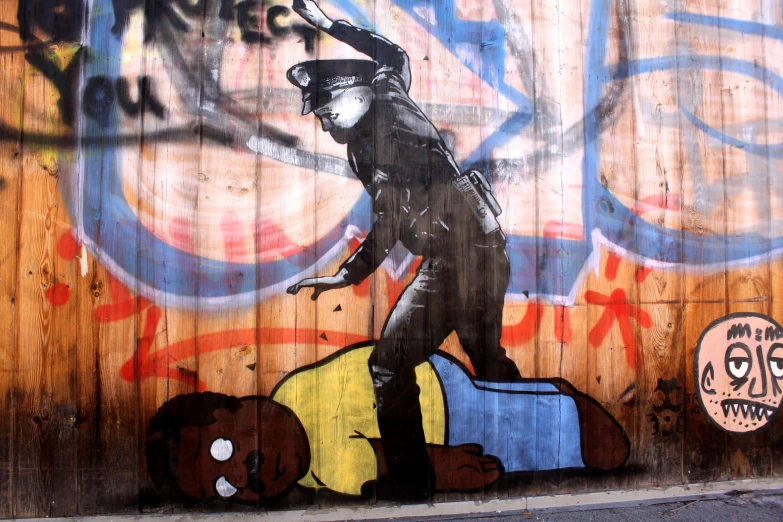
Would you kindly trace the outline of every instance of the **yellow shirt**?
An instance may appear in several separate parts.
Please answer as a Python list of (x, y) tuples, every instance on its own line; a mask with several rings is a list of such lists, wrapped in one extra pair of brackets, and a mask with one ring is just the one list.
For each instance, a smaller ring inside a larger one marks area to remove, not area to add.
[[(376, 413), (374, 391), (368, 365), (373, 346), (367, 346), (347, 350), (314, 365), (296, 370), (284, 379), (272, 394), (272, 399), (288, 407), (298, 416), (306, 431), (310, 444), (311, 462), (309, 471), (299, 483), (308, 488), (324, 487), (343, 494), (359, 495), (363, 483), (377, 479), (377, 457), (368, 439), (380, 439)], [(425, 437), (428, 443), (443, 444), (445, 439), (445, 410), (442, 390), (431, 364), (427, 361), (416, 368), (417, 382), (421, 389), (420, 399)]]

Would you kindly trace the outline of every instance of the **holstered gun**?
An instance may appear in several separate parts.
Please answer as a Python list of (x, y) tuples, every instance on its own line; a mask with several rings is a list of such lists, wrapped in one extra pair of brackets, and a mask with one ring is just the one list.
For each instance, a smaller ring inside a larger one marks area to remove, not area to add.
[(482, 173), (476, 170), (471, 170), (466, 173), (462, 173), (453, 180), (453, 185), (462, 193), (486, 235), (500, 230), (500, 226), (496, 218), (502, 213), (502, 209), (493, 195), (491, 186)]

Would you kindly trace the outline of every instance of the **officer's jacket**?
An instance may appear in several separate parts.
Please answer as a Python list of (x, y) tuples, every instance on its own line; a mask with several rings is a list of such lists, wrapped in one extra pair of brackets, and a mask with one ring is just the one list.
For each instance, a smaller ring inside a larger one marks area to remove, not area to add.
[(361, 282), (381, 264), (398, 240), (413, 254), (428, 257), (439, 256), (447, 262), (466, 250), (488, 241), (462, 195), (452, 183), (461, 172), (436, 129), (408, 95), (411, 78), (408, 56), (402, 48), (375, 34), (355, 27), (343, 20), (332, 24), (329, 34), (372, 58), (379, 64), (371, 84), (375, 95), (371, 108), (350, 132), (347, 147), (348, 160), (353, 170), (371, 197), (376, 218), (372, 229), (361, 245), (341, 267), (348, 270), (348, 278), (351, 283)]

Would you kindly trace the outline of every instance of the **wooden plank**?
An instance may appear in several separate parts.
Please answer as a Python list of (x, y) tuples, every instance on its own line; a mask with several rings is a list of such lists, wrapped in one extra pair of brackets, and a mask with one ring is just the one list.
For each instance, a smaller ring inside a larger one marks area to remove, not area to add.
[[(588, 277), (584, 299), (587, 304), (587, 365), (588, 376), (586, 393), (603, 405), (622, 427), (631, 444), (631, 454), (625, 466), (634, 466), (638, 459), (638, 423), (634, 406), (638, 392), (637, 376), (642, 350), (640, 335), (645, 311), (639, 305), (638, 285), (633, 264), (623, 257), (623, 244), (632, 242), (632, 223), (626, 221), (615, 237), (607, 237), (608, 245), (596, 246), (592, 256), (600, 256), (599, 271)], [(594, 199), (586, 202), (587, 212), (594, 217), (591, 226), (599, 228), (602, 232), (617, 229), (614, 204), (605, 195), (604, 190), (622, 203), (637, 200), (636, 169), (639, 160), (634, 149), (638, 116), (631, 106), (633, 88), (630, 80), (603, 86), (600, 73), (589, 71), (600, 92), (600, 105), (618, 104), (613, 111), (606, 112), (590, 106), (586, 110), (596, 111), (594, 129), (586, 124), (586, 150), (595, 147), (595, 170), (586, 172), (586, 183), (592, 184), (592, 190), (586, 191)], [(608, 44), (601, 64), (622, 66), (626, 61), (634, 58), (628, 4), (624, 2), (616, 2), (602, 14), (599, 28), (591, 28), (591, 45), (601, 45), (595, 39), (606, 38)], [(613, 489), (633, 486), (636, 475), (625, 473), (608, 473), (596, 478), (591, 477), (585, 487)], [(599, 440), (586, 440), (585, 445), (600, 444)], [(591, 14), (597, 17), (594, 4)], [(584, 234), (594, 234), (593, 230), (586, 230)], [(596, 54), (598, 47), (589, 51)], [(637, 314), (630, 311), (642, 309)], [(589, 143), (594, 139), (598, 144)]]
[[(779, 184), (781, 177), (781, 162), (769, 150), (765, 156), (769, 186), (770, 209), (768, 235), (771, 239), (777, 235), (778, 225), (783, 215), (783, 206), (781, 202), (781, 188)], [(783, 294), (781, 290), (783, 283), (780, 277), (783, 273), (783, 264), (779, 256), (772, 256), (770, 263), (770, 301), (768, 315), (779, 324), (783, 318)], [(774, 115), (783, 113), (783, 108), (780, 97), (770, 88), (766, 88), (765, 93), (764, 105), (766, 117), (766, 142), (770, 143), (778, 140), (780, 133)], [(783, 452), (775, 451), (775, 447), (783, 438), (783, 423), (777, 422), (767, 429), (770, 442), (768, 446), (772, 453), (772, 473), (780, 475), (783, 470)], [(783, 42), (769, 37), (764, 33), (762, 37), (763, 56), (761, 63), (763, 67), (770, 69), (775, 66), (774, 56), (783, 51)], [(761, 9), (762, 22), (774, 26), (783, 25), (783, 5), (762, 4)]]
[[(685, 356), (687, 381), (684, 451), (684, 476), (687, 481), (718, 480), (727, 476), (728, 455), (725, 450), (728, 440), (724, 434), (718, 433), (701, 413), (695, 398), (693, 359), (697, 343), (702, 331), (714, 320), (726, 314), (727, 302), (726, 251), (719, 249), (709, 250), (714, 244), (714, 237), (725, 235), (727, 214), (724, 185), (724, 155), (717, 153), (714, 140), (706, 136), (692, 123), (683, 119), (681, 126), (681, 140), (685, 158), (683, 177), (691, 182), (683, 184), (683, 202), (690, 205), (689, 213), (683, 220), (683, 231), (704, 241), (693, 249), (702, 248), (704, 253), (702, 263), (687, 274), (684, 280)], [(682, 109), (700, 118), (720, 121), (722, 112), (721, 94), (722, 78), (720, 70), (692, 70), (683, 63), (678, 70), (678, 96)], [(714, 30), (683, 23), (677, 27), (678, 41), (693, 54), (720, 54), (723, 50)], [(692, 5), (691, 11), (714, 16), (720, 15), (719, 10), (712, 2), (699, 2)]]
[[(566, 214), (564, 167), (563, 157), (553, 154), (551, 158), (536, 155), (531, 165), (533, 174), (533, 200), (523, 202), (531, 204), (537, 239), (536, 266), (524, 268), (536, 272), (535, 307), (541, 307), (544, 315), (536, 315), (533, 347), (535, 355), (532, 378), (561, 378), (564, 341), (555, 332), (555, 314), (561, 313), (552, 297), (553, 289), (546, 277), (546, 271), (555, 272), (554, 281), (564, 280), (564, 268), (559, 257), (563, 249), (562, 243), (554, 247), (547, 235), (548, 226), (554, 221), (560, 223), (560, 241)], [(562, 108), (564, 89), (559, 72), (563, 69), (559, 6), (544, 1), (530, 3), (530, 26), (532, 46), (532, 75), (529, 95), (532, 100), (534, 117), (532, 123), (532, 149), (563, 151), (563, 133)], [(559, 491), (560, 473), (546, 470), (533, 473), (534, 488), (523, 488), (535, 495), (555, 494)], [(508, 496), (512, 498), (522, 493), (518, 488), (509, 488)], [(546, 411), (536, 410), (536, 417), (548, 422)], [(518, 21), (511, 19), (510, 24), (520, 30)]]
[[(767, 238), (769, 233), (768, 222), (771, 210), (768, 158), (764, 155), (753, 154), (726, 141), (722, 148), (724, 156), (724, 186), (726, 201), (726, 221), (727, 249), (735, 255), (740, 254), (745, 258), (752, 258), (754, 247), (759, 244), (759, 238)], [(721, 130), (727, 136), (737, 138), (742, 141), (754, 142), (766, 135), (767, 122), (766, 97), (767, 85), (733, 72), (727, 66), (722, 70), (720, 95), (721, 105)], [(768, 264), (748, 261), (731, 264), (727, 277), (727, 292), (729, 301), (768, 301), (770, 291), (769, 282), (770, 278)], [(718, 37), (724, 58), (762, 64), (765, 58), (763, 43), (760, 36), (745, 34), (730, 27), (719, 27)], [(753, 2), (735, 0), (721, 3), (719, 12), (721, 17), (734, 20), (749, 19), (749, 12), (760, 12), (763, 2), (758, 0)], [(761, 240), (765, 252), (770, 250), (769, 242)]]
[[(116, 312), (118, 288), (131, 286), (138, 276), (137, 258), (127, 259), (127, 263), (113, 273), (105, 266), (93, 273), (92, 316), (95, 326), (84, 325), (85, 332), (95, 344), (84, 355), (83, 369), (84, 385), (94, 395), (90, 405), (82, 394), (90, 448), (84, 448), (90, 457), (81, 462), (79, 510), (84, 514), (138, 513), (139, 398), (138, 385), (121, 378), (126, 361), (133, 360), (142, 326), (135, 313), (121, 314)], [(131, 86), (142, 73), (144, 54), (128, 47), (128, 42), (141, 37), (144, 23), (139, 15), (132, 17), (122, 36), (110, 33), (115, 13), (93, 10), (90, 14), (91, 42), (113, 39), (123, 47), (123, 57), (106, 54), (99, 60), (90, 61), (84, 75), (83, 128), (87, 136), (106, 134), (105, 142), (95, 147), (84, 146), (81, 179), (82, 186), (99, 179), (101, 191), (99, 199), (83, 206), (84, 219), (96, 219), (97, 227), (93, 248), (111, 251), (113, 243), (124, 241), (141, 246), (138, 227), (130, 227), (125, 218), (114, 219), (116, 206), (121, 204), (110, 192), (122, 194), (131, 212), (139, 212), (138, 193), (127, 188), (138, 186), (140, 177), (140, 116), (128, 111), (126, 101), (120, 91), (119, 78), (127, 79)], [(85, 94), (97, 88), (104, 89), (109, 100), (106, 117), (101, 113), (101, 99), (92, 100)], [(122, 238), (122, 228), (132, 228), (130, 238)], [(134, 309), (135, 303), (124, 303), (127, 308)]]
[[(555, 207), (560, 215), (538, 220), (538, 236), (547, 236), (548, 226), (554, 226), (554, 236), (559, 240), (558, 263), (562, 263), (559, 276), (563, 282), (573, 281), (579, 288), (563, 288), (563, 293), (572, 292), (565, 299), (566, 306), (552, 308), (553, 327), (546, 326), (548, 313), (545, 311), (541, 332), (553, 331), (560, 345), (555, 353), (559, 355), (559, 369), (552, 368), (545, 376), (560, 376), (580, 392), (589, 394), (587, 360), (593, 350), (586, 342), (589, 333), (588, 307), (584, 299), (586, 287), (580, 275), (574, 272), (569, 263), (569, 259), (579, 256), (577, 241), (589, 242), (591, 231), (585, 228), (582, 209), (584, 193), (581, 177), (585, 167), (583, 162), (585, 147), (589, 140), (585, 133), (585, 117), (589, 109), (585, 108), (585, 80), (587, 43), (591, 39), (588, 24), (591, 3), (587, 2), (557, 4), (558, 13), (552, 13), (558, 24), (557, 34), (551, 38), (549, 45), (559, 42), (557, 59), (553, 57), (548, 79), (553, 88), (547, 94), (550, 105), (546, 108), (555, 114), (559, 113), (559, 123), (556, 115), (552, 133), (556, 136), (559, 125), (560, 140), (555, 136), (556, 150), (554, 154), (551, 181), (557, 191), (561, 193), (560, 202), (547, 202), (546, 207)], [(557, 471), (557, 493), (566, 494), (580, 489), (585, 482), (580, 471)], [(552, 10), (553, 6), (543, 1), (541, 11)], [(543, 45), (547, 45), (546, 33), (540, 37)], [(557, 150), (563, 155), (561, 161), (557, 161)], [(571, 295), (575, 295), (575, 302), (571, 303)]]
[[(59, 198), (59, 177), (70, 172), (70, 161), (56, 146), (56, 137), (70, 132), (63, 122), (66, 118), (52, 100), (65, 95), (51, 82), (52, 70), (66, 69), (79, 48), (70, 42), (61, 42), (56, 51), (41, 46), (27, 59), (40, 68), (26, 68), (28, 77), (25, 81), (23, 132), (41, 137), (20, 150), (24, 173), (20, 188), (20, 211), (19, 236), (25, 239), (19, 243), (17, 304), (15, 320), (19, 328), (16, 340), (15, 371), (19, 378), (15, 380), (15, 442), (16, 464), (14, 516), (48, 516), (61, 513), (75, 513), (74, 440), (75, 418), (73, 404), (75, 333), (68, 328), (74, 304), (59, 312), (58, 305), (66, 303), (70, 288), (68, 280), (71, 273), (69, 263), (58, 260), (57, 247), (60, 234), (69, 226)], [(32, 33), (42, 34), (31, 24)]]
[[(740, 148), (725, 145), (725, 180), (727, 207), (727, 234), (730, 249), (751, 258), (752, 243), (758, 243), (760, 238), (765, 251), (769, 251), (771, 204), (770, 158), (766, 155), (751, 154)], [(751, 142), (768, 139), (769, 118), (772, 113), (768, 112), (768, 85), (724, 70), (723, 86), (721, 90), (723, 133)], [(766, 314), (770, 311), (771, 276), (769, 264), (763, 262), (747, 263), (734, 264), (728, 273), (727, 290), (730, 312), (752, 312)], [(765, 430), (746, 437), (731, 436), (729, 440), (729, 477), (734, 478), (754, 476), (763, 477), (772, 473), (772, 452), (775, 442), (769, 431)], [(719, 32), (721, 47), (726, 49), (726, 54), (749, 63), (765, 63), (766, 58), (764, 42), (761, 37), (721, 28)], [(739, 2), (735, 0), (721, 4), (721, 16), (731, 19), (747, 19), (749, 10), (761, 12), (764, 2)], [(758, 361), (754, 356), (754, 362), (770, 367), (768, 361)], [(748, 393), (759, 392), (759, 387)]]
[(686, 394), (684, 452), (684, 475), (687, 482), (695, 482), (718, 480), (727, 480), (729, 476), (729, 465), (730, 457), (727, 451), (729, 444), (729, 436), (715, 428), (701, 411), (696, 396), (694, 377), (694, 356), (700, 336), (711, 322), (725, 315), (725, 302), (685, 302), (684, 315), (687, 319), (684, 323), (686, 353), (685, 354)]
[[(132, 191), (138, 195), (136, 212), (144, 226), (158, 238), (166, 238), (177, 248), (186, 249), (192, 242), (193, 230), (176, 224), (186, 223), (187, 216), (178, 215), (183, 207), (174, 200), (168, 209), (169, 193), (187, 192), (187, 187), (197, 184), (198, 174), (181, 160), (193, 150), (179, 142), (170, 143), (157, 137), (180, 125), (186, 126), (191, 122), (184, 118), (177, 103), (181, 94), (177, 87), (173, 61), (167, 51), (167, 41), (162, 32), (144, 43), (144, 34), (150, 27), (150, 21), (134, 22), (140, 18), (136, 15), (124, 37), (130, 49), (141, 49), (139, 62), (123, 64), (123, 76), (130, 83), (130, 97), (139, 103), (139, 112), (135, 120), (140, 141), (125, 149), (129, 153), (139, 152), (134, 171), (138, 173), (138, 182), (132, 184)], [(170, 505), (163, 504), (150, 478), (147, 465), (146, 438), (149, 421), (169, 397), (170, 371), (186, 380), (192, 380), (192, 374), (178, 369), (180, 362), (170, 362), (168, 345), (175, 331), (168, 304), (167, 284), (177, 280), (176, 265), (169, 257), (168, 250), (148, 270), (153, 273), (156, 289), (165, 294), (154, 299), (137, 284), (129, 287), (110, 277), (115, 309), (134, 303), (132, 316), (136, 323), (136, 337), (133, 354), (128, 356), (124, 367), (132, 367), (132, 377), (128, 383), (136, 387), (139, 414), (137, 458), (138, 509), (143, 512), (172, 513)], [(151, 259), (154, 245), (144, 242), (139, 247), (139, 258)], [(148, 92), (141, 92), (138, 79), (148, 78)], [(173, 182), (178, 176), (191, 178), (181, 188)], [(158, 103), (163, 110), (153, 109)], [(185, 148), (184, 155), (179, 154), (181, 148)]]
[[(682, 295), (682, 274), (676, 267), (661, 267), (657, 262), (664, 259), (680, 259), (682, 254), (680, 205), (683, 185), (682, 154), (680, 147), (680, 115), (675, 69), (633, 76), (633, 109), (636, 115), (634, 146), (637, 193), (632, 211), (644, 222), (670, 230), (657, 236), (638, 234), (639, 248), (648, 249), (649, 264), (637, 262), (635, 268), (639, 306), (651, 319), (650, 324), (639, 327), (641, 349), (637, 373), (635, 409), (638, 426), (638, 437), (632, 444), (637, 447), (637, 463), (645, 472), (635, 480), (635, 486), (656, 486), (682, 482), (683, 411), (684, 369)], [(667, 55), (670, 48), (679, 49), (677, 25), (667, 20), (664, 6), (652, 3), (630, 4), (632, 24), (631, 33), (634, 59), (641, 60)]]
[[(12, 518), (14, 514), (15, 411), (15, 352), (17, 330), (16, 317), (17, 277), (18, 264), (20, 187), (23, 175), (21, 156), (22, 147), (21, 130), (23, 119), (23, 106), (19, 101), (23, 99), (25, 70), (26, 66), (23, 51), (4, 51), (1, 57), (4, 74), (0, 82), (0, 91), (7, 102), (0, 104), (0, 121), (14, 132), (0, 143), (0, 235), (5, 239), (0, 246), (0, 317), (4, 317), (9, 332), (0, 339), (0, 411), (5, 412), (5, 421), (0, 429), (0, 518)], [(18, 46), (20, 42), (18, 34), (9, 30), (3, 30), (0, 34), (0, 48)], [(0, 9), (0, 19), (6, 24), (14, 21), (16, 6), (6, 3)]]
[[(681, 138), (683, 150), (683, 178), (690, 181), (683, 184), (683, 204), (689, 206), (687, 215), (683, 217), (683, 231), (703, 239), (703, 244), (694, 247), (696, 260), (701, 266), (689, 272), (689, 276), (684, 279), (684, 294), (686, 302), (723, 302), (726, 298), (725, 253), (715, 252), (716, 259), (708, 258), (713, 237), (725, 234), (726, 212), (723, 181), (724, 164), (723, 155), (716, 152), (714, 141), (703, 133), (694, 125), (682, 119)], [(688, 68), (682, 61), (681, 67), (678, 71), (678, 96), (681, 108), (698, 117), (719, 121), (722, 108), (720, 96), (721, 80), (720, 70)], [(681, 23), (678, 27), (678, 42), (688, 50), (688, 54), (719, 54), (721, 50), (714, 29), (705, 29), (692, 24)], [(718, 12), (711, 1), (692, 2), (690, 11), (715, 16)], [(700, 257), (697, 248), (703, 252)]]
[[(78, 420), (77, 414), (78, 380), (78, 351), (80, 346), (77, 329), (73, 327), (80, 311), (78, 291), (88, 291), (81, 282), (79, 252), (67, 208), (59, 192), (53, 196), (53, 205), (46, 218), (51, 221), (51, 234), (48, 239), (51, 256), (48, 260), (50, 273), (45, 296), (50, 307), (50, 340), (47, 350), (44, 369), (48, 383), (47, 391), (50, 411), (49, 415), (47, 460), (48, 458), (47, 491), (50, 499), (47, 511), (50, 516), (74, 516), (77, 512), (78, 488), (77, 474)], [(54, 177), (75, 175), (78, 165), (77, 161), (69, 161), (68, 155), (62, 154), (58, 157), (59, 171)]]

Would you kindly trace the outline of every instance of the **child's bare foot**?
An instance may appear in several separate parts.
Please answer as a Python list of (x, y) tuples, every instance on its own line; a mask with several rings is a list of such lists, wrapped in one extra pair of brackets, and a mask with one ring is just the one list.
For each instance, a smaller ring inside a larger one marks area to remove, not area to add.
[(440, 491), (455, 490), (470, 490), (480, 488), (496, 481), (503, 472), (503, 466), (499, 459), (492, 455), (484, 455), (482, 447), (476, 444), (466, 444), (453, 447), (431, 445), (427, 447), (436, 478), (436, 490)]

